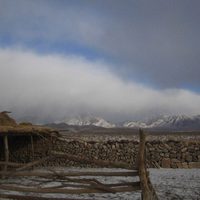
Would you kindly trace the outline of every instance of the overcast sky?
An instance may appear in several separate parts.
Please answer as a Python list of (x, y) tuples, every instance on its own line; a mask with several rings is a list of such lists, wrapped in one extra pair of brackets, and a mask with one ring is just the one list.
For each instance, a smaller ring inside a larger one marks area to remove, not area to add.
[(199, 37), (200, 33), (199, 21), (200, 17), (200, 0), (138, 0), (83, 0), (56, 0), (33, 0), (0, 0), (0, 110), (11, 110), (18, 120), (30, 120), (37, 123), (57, 120), (74, 115), (89, 113), (95, 116), (100, 116), (112, 121), (123, 121), (129, 119), (140, 119), (162, 114), (187, 114), (191, 115), (200, 114), (200, 41)]

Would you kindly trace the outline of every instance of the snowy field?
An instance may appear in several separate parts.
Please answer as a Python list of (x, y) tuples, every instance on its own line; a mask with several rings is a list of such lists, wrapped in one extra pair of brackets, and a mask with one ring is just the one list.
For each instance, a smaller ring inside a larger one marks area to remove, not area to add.
[[(200, 169), (150, 169), (150, 177), (156, 191), (160, 200), (173, 200), (177, 199), (190, 200), (200, 200)], [(140, 192), (126, 192), (128, 193), (106, 194), (99, 194), (69, 195), (47, 194), (42, 196), (49, 197), (57, 197), (61, 198), (63, 197), (68, 198), (81, 199), (85, 198), (89, 199), (106, 200), (104, 199), (110, 200), (108, 199), (115, 200), (139, 200), (141, 195)], [(23, 178), (0, 180), (0, 184), (3, 183), (9, 184), (11, 182), (16, 184), (31, 185), (43, 187), (57, 186), (61, 183), (55, 181), (51, 183), (47, 183), (41, 178), (37, 178), (31, 177), (33, 178)], [(115, 183), (119, 182), (128, 181), (139, 180), (137, 176), (135, 180), (133, 177), (99, 177), (97, 179), (102, 182), (109, 183)], [(90, 169), (68, 168), (58, 168), (57, 170), (66, 172), (73, 171), (107, 171), (105, 172), (112, 171), (126, 171), (128, 170), (110, 169), (103, 168), (101, 169)], [(11, 194), (23, 194), (23, 193), (7, 191), (0, 190), (0, 193)], [(26, 193), (26, 195), (37, 195), (32, 193)]]
[(159, 197), (159, 199), (173, 200), (177, 199), (182, 200), (200, 200), (200, 169), (151, 169), (150, 172), (150, 177), (153, 185)]

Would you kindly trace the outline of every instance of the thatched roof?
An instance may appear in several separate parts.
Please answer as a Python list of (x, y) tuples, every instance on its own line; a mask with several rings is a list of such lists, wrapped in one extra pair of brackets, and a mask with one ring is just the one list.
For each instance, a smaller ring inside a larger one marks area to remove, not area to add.
[(0, 136), (7, 135), (31, 135), (48, 136), (56, 136), (59, 134), (58, 131), (54, 130), (55, 129), (45, 127), (32, 125), (31, 123), (22, 123), (18, 125), (15, 120), (11, 118), (8, 114), (10, 112), (5, 111), (4, 112), (0, 112)]
[(17, 124), (15, 120), (8, 115), (9, 112), (5, 111), (4, 112), (0, 112), (0, 126), (16, 126)]
[(26, 126), (18, 125), (14, 127), (10, 126), (0, 126), (0, 136), (5, 135), (12, 135), (14, 136), (19, 135), (23, 136), (24, 135), (32, 135), (45, 136), (57, 136), (59, 135), (58, 131), (55, 130), (50, 128), (38, 126)]

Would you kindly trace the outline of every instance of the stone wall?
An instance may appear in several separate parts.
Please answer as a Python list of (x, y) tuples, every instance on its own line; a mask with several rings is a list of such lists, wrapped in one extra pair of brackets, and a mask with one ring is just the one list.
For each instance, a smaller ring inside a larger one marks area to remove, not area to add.
[[(53, 142), (53, 145), (50, 145), (48, 141), (34, 138), (34, 153), (33, 155), (29, 137), (19, 140), (13, 140), (10, 142), (11, 150), (11, 160), (15, 162), (29, 162), (33, 160), (38, 159), (49, 154), (49, 150), (51, 150), (69, 153), (75, 155), (83, 155), (88, 158), (95, 159), (99, 159), (113, 161), (122, 161), (127, 163), (131, 166), (134, 166), (137, 158), (138, 151), (139, 145), (138, 141), (123, 140), (117, 141), (104, 141), (98, 142), (94, 141), (62, 140), (57, 140)], [(200, 141), (177, 141), (169, 140), (167, 141), (149, 141), (146, 143), (147, 157), (147, 161), (148, 167), (156, 167), (179, 168), (200, 168)], [(59, 166), (83, 166), (81, 167), (92, 166), (77, 163), (63, 158), (59, 158), (48, 162), (44, 165)], [(0, 146), (0, 150), (3, 151), (1, 147)]]
[[(200, 168), (200, 141), (151, 141), (146, 143), (147, 163), (148, 167), (153, 167), (176, 168)], [(131, 165), (129, 166), (134, 166), (137, 158), (139, 145), (138, 141), (120, 140), (122, 141), (90, 142), (70, 141), (66, 143), (66, 141), (56, 141), (54, 146), (54, 150), (73, 154), (74, 155), (84, 155), (92, 159), (99, 159), (113, 161), (122, 161), (127, 163)], [(73, 165), (77, 163), (71, 163)], [(63, 161), (64, 163), (67, 161)]]
[[(73, 140), (68, 142), (64, 141), (56, 141), (54, 145), (53, 146), (53, 150), (58, 151), (64, 152), (79, 156), (83, 155), (91, 159), (97, 159), (113, 161), (121, 161), (127, 163), (131, 166), (134, 166), (137, 157), (139, 145), (137, 141), (127, 141), (123, 140), (119, 142), (113, 141), (100, 142), (90, 141), (86, 142)], [(69, 165), (76, 166), (80, 166), (80, 164), (75, 162), (69, 162), (65, 159), (64, 159), (58, 164), (66, 163)], [(88, 165), (81, 164), (81, 166), (86, 166)]]
[(166, 168), (170, 168), (168, 167), (175, 168), (200, 168), (200, 141), (163, 141), (165, 142), (157, 141), (153, 141), (151, 142), (147, 142), (147, 160), (151, 163), (150, 165), (152, 168), (155, 164), (156, 167), (157, 165)]

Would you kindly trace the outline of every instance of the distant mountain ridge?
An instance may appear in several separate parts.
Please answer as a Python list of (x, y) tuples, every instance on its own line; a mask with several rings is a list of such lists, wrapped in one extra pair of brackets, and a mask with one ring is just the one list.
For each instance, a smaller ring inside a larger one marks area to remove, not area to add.
[(165, 115), (154, 119), (155, 120), (150, 120), (145, 122), (139, 121), (129, 121), (124, 123), (122, 127), (137, 128), (158, 129), (164, 129), (183, 130), (200, 130), (200, 115), (192, 116), (191, 117), (186, 115), (176, 115), (168, 116), (170, 115)]
[(112, 128), (116, 127), (116, 125), (105, 120), (103, 118), (90, 116), (76, 116), (78, 117), (68, 118), (66, 119), (60, 122), (60, 123), (64, 123), (68, 125), (79, 126), (94, 126), (106, 128)]
[(153, 119), (151, 119), (144, 121), (127, 121), (119, 125), (109, 122), (104, 119), (99, 117), (87, 116), (79, 116), (65, 119), (65, 120), (53, 123), (52, 126), (59, 127), (71, 126), (84, 127), (90, 126), (91, 127), (116, 128), (120, 127), (121, 128), (132, 128), (136, 129), (140, 128), (147, 129), (163, 129), (187, 131), (188, 130), (200, 130), (200, 115), (193, 116), (181, 115), (164, 115)]

